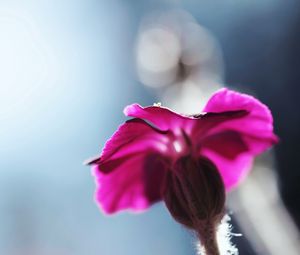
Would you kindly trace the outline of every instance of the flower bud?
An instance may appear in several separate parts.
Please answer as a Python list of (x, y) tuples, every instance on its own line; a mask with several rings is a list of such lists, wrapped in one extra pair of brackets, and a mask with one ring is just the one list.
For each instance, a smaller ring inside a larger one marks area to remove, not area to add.
[(187, 227), (196, 231), (204, 248), (205, 248), (206, 254), (213, 255), (219, 254), (216, 242), (216, 229), (220, 223), (225, 211), (225, 188), (221, 177), (216, 167), (209, 159), (202, 157), (196, 159), (190, 156), (180, 158), (174, 165), (173, 168), (167, 174), (164, 185), (163, 198), (169, 211), (175, 220)]

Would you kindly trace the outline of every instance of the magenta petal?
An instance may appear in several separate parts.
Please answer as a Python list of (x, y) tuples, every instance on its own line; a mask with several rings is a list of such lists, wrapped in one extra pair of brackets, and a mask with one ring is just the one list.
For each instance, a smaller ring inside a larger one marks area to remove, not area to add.
[(226, 89), (221, 89), (214, 94), (210, 99), (206, 105), (204, 109), (205, 112), (210, 112), (219, 113), (231, 111), (245, 110), (250, 113), (244, 117), (246, 118), (235, 120), (226, 125), (227, 129), (229, 127), (235, 130), (243, 131), (243, 133), (246, 133), (264, 138), (268, 137), (272, 139), (277, 140), (273, 133), (273, 119), (270, 111), (267, 106), (263, 104), (258, 100), (251, 96)]
[(192, 124), (195, 119), (195, 118), (182, 115), (181, 115), (170, 110), (168, 108), (155, 106), (143, 107), (137, 104), (133, 104), (128, 106), (124, 109), (124, 114), (128, 116), (139, 118), (146, 120), (150, 122), (161, 130), (166, 130), (175, 129), (178, 127), (183, 128), (188, 128), (185, 123), (187, 122), (191, 124)]
[(211, 133), (215, 133), (226, 130), (230, 130), (238, 132), (241, 134), (242, 138), (254, 155), (258, 154), (262, 152), (278, 141), (278, 139), (273, 132), (273, 119), (270, 111), (267, 106), (263, 104), (252, 96), (247, 95), (225, 89), (221, 89), (213, 95), (205, 107), (204, 111), (209, 112), (215, 112), (219, 113), (229, 111), (245, 110), (249, 113), (243, 117), (224, 122), (215, 127), (210, 130)]
[(96, 196), (96, 200), (100, 207), (107, 213), (112, 213), (126, 209), (131, 209), (135, 211), (139, 211), (145, 209), (153, 203), (160, 199), (160, 186), (163, 179), (164, 171), (164, 164), (162, 163), (163, 153), (166, 149), (163, 141), (168, 140), (168, 132), (164, 132), (156, 129), (141, 119), (132, 119), (123, 124), (119, 128), (106, 144), (100, 157), (96, 160), (92, 160), (93, 168), (93, 173), (96, 179), (97, 187)]
[(240, 182), (244, 179), (250, 170), (252, 165), (253, 160), (253, 156), (248, 153), (242, 153), (237, 155), (234, 160), (216, 152), (216, 151), (206, 148), (202, 150), (201, 155), (205, 156), (213, 162), (217, 167), (222, 177), (226, 190), (228, 191), (235, 187)]
[[(277, 142), (277, 138), (273, 132), (273, 121), (272, 116), (268, 108), (256, 99), (250, 96), (231, 91), (226, 89), (222, 89), (213, 95), (207, 104), (204, 110), (207, 112), (220, 113), (220, 115), (227, 112), (244, 110), (248, 113), (240, 117), (221, 122), (211, 128), (199, 142), (201, 147), (200, 154), (205, 155), (217, 165), (222, 175), (227, 189), (229, 189), (233, 186), (247, 173), (250, 168), (253, 157), (267, 149), (272, 145)], [(209, 118), (205, 121), (209, 122)]]
[(224, 131), (207, 137), (201, 142), (202, 148), (201, 146), (200, 154), (205, 156), (214, 162), (220, 172), (225, 185), (226, 189), (229, 190), (236, 185), (247, 174), (251, 167), (253, 157), (252, 153), (249, 153), (249, 149), (246, 143), (242, 139), (239, 133), (232, 131)]
[(201, 143), (201, 148), (213, 150), (215, 152), (230, 160), (235, 160), (236, 157), (240, 154), (247, 152), (249, 152), (249, 149), (247, 145), (243, 140), (239, 133), (234, 131), (224, 131), (204, 138)]
[(93, 173), (96, 179), (97, 188), (95, 196), (96, 202), (105, 213), (110, 214), (127, 209), (137, 212), (143, 211), (144, 210), (157, 201), (161, 200), (161, 188), (165, 173), (165, 166), (161, 157), (156, 154), (148, 154), (139, 153), (125, 160), (110, 173), (106, 174), (100, 171), (98, 165), (93, 166)]
[(164, 132), (157, 129), (153, 127), (144, 121), (140, 119), (132, 119), (121, 125), (117, 131), (113, 135), (106, 143), (102, 152), (101, 157), (97, 160), (92, 162), (100, 165), (100, 170), (103, 172), (108, 172), (114, 170), (113, 164), (121, 158), (127, 157), (136, 153), (143, 152), (159, 152), (163, 153), (166, 149), (166, 145), (164, 143), (168, 138), (168, 132)]

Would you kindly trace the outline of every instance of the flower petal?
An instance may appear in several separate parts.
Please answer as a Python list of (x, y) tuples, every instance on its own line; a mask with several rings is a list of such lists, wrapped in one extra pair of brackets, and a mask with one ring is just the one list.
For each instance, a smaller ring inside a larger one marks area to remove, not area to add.
[(204, 110), (209, 113), (218, 113), (223, 118), (228, 112), (243, 111), (247, 113), (237, 118), (228, 118), (228, 120), (221, 121), (216, 125), (210, 125), (210, 118), (202, 118), (203, 122), (208, 122), (209, 129), (204, 133), (202, 131), (202, 137), (196, 136), (198, 145), (200, 148), (200, 154), (206, 156), (217, 165), (225, 183), (227, 189), (229, 189), (237, 184), (237, 183), (249, 170), (254, 156), (264, 151), (278, 141), (277, 137), (273, 134), (273, 120), (269, 109), (263, 104), (251, 96), (246, 95), (231, 91), (226, 89), (222, 89), (212, 96)]
[(243, 140), (239, 133), (235, 131), (231, 131), (230, 130), (226, 131), (220, 132), (219, 133), (205, 137), (202, 141), (201, 144), (201, 148), (209, 149), (212, 150), (221, 155), (225, 158), (232, 160), (234, 160), (239, 154), (244, 153), (249, 151), (249, 149), (247, 145)]
[[(190, 116), (179, 114), (168, 109), (169, 108), (155, 106), (143, 107), (137, 104), (133, 104), (125, 107), (124, 112), (125, 115), (138, 118), (143, 119), (151, 123), (160, 130), (165, 131), (171, 131), (176, 135), (181, 133), (183, 129), (185, 133), (189, 135), (196, 132), (201, 133), (202, 137), (204, 132), (209, 129), (213, 126), (217, 126), (219, 122), (227, 121), (231, 119), (239, 118), (248, 113), (245, 111), (229, 111), (225, 113), (211, 113), (201, 114)], [(209, 118), (209, 122), (205, 120)]]
[[(150, 122), (158, 128), (165, 131), (168, 130), (178, 128), (189, 128), (185, 125), (186, 121), (194, 120), (195, 120), (195, 118), (179, 114), (174, 112), (167, 108), (159, 106), (153, 106), (143, 107), (138, 104), (133, 104), (126, 107), (125, 106), (124, 113), (125, 115), (146, 120)], [(193, 121), (188, 123), (192, 124)]]
[(153, 127), (147, 123), (143, 120), (139, 119), (132, 119), (122, 124), (118, 129), (113, 135), (106, 143), (100, 157), (89, 162), (88, 164), (98, 164), (101, 172), (109, 172), (114, 170), (114, 166), (124, 158), (126, 158), (140, 152), (153, 152), (157, 151), (162, 153), (167, 150), (165, 145), (168, 139), (169, 131), (161, 131)]
[(201, 151), (201, 154), (211, 160), (217, 167), (222, 177), (226, 190), (229, 191), (233, 188), (246, 177), (251, 168), (253, 160), (253, 156), (248, 153), (242, 153), (237, 155), (234, 160), (229, 158), (222, 154), (216, 152), (216, 151), (206, 148)]
[(93, 173), (95, 177), (97, 186), (95, 197), (96, 202), (105, 213), (110, 214), (127, 209), (137, 212), (143, 211), (144, 210), (154, 203), (161, 200), (161, 188), (165, 173), (165, 165), (160, 155), (154, 154), (147, 154), (139, 153), (135, 155), (123, 160), (122, 164), (119, 164), (111, 173), (107, 174), (99, 171), (99, 166), (95, 165), (93, 168)]
[(139, 211), (145, 209), (153, 203), (161, 199), (160, 188), (164, 173), (163, 153), (166, 149), (164, 142), (168, 137), (168, 131), (164, 132), (157, 129), (140, 119), (132, 119), (121, 125), (112, 137), (107, 141), (100, 157), (89, 162), (93, 165), (93, 173), (96, 179), (97, 187), (96, 196), (96, 200), (100, 207), (107, 213), (112, 213), (126, 209), (131, 209), (135, 211)]
[(207, 137), (202, 140), (201, 145), (200, 155), (205, 156), (211, 160), (215, 163), (221, 175), (225, 185), (227, 191), (229, 190), (237, 184), (247, 174), (250, 169), (252, 164), (253, 154), (249, 153), (249, 149), (247, 145), (243, 140), (239, 133), (234, 131), (224, 131)]
[(258, 100), (251, 96), (243, 94), (226, 89), (221, 89), (212, 96), (206, 105), (204, 109), (205, 112), (214, 113), (219, 113), (231, 111), (236, 111), (243, 110), (249, 113), (242, 118), (235, 119), (229, 122), (224, 122), (224, 124), (216, 126), (214, 132), (217, 130), (233, 130), (238, 131), (244, 134), (261, 139), (265, 139), (269, 141), (265, 149), (270, 146), (269, 143), (273, 144), (277, 142), (278, 138), (273, 134), (273, 119), (270, 111), (267, 106), (263, 104)]
[(221, 113), (227, 111), (233, 111), (244, 110), (248, 112), (245, 116), (221, 123), (220, 123), (209, 131), (210, 134), (214, 134), (225, 131), (234, 131), (239, 133), (242, 139), (247, 146), (250, 153), (256, 155), (262, 152), (278, 141), (277, 136), (273, 132), (273, 119), (270, 110), (263, 104), (252, 96), (247, 95), (225, 89), (222, 89), (215, 93), (209, 101), (204, 109), (205, 111)]

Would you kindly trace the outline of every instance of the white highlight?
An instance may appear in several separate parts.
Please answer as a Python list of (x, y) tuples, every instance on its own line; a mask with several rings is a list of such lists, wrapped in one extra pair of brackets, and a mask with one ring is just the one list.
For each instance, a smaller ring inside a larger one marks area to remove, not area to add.
[(162, 106), (162, 103), (160, 102), (156, 102), (158, 103), (154, 103), (153, 106), (160, 107)]
[(178, 141), (174, 141), (173, 144), (175, 151), (178, 153), (182, 151), (182, 147), (180, 143)]

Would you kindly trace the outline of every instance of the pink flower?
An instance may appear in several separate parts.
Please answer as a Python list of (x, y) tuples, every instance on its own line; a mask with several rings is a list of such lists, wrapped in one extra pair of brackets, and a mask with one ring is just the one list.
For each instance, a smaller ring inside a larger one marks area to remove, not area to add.
[[(201, 114), (194, 116), (187, 116), (176, 113), (164, 107), (155, 106), (143, 107), (137, 104), (128, 105), (124, 111), (125, 115), (135, 117), (122, 124), (105, 145), (100, 157), (90, 162), (93, 166), (93, 173), (97, 182), (96, 200), (103, 210), (109, 214), (126, 209), (137, 211), (144, 210), (154, 203), (163, 199), (169, 186), (166, 182), (168, 174), (175, 172), (180, 168), (182, 176), (193, 176), (190, 178), (198, 178), (197, 169), (211, 164), (215, 165), (227, 191), (237, 185), (246, 175), (250, 169), (254, 157), (264, 151), (278, 141), (273, 132), (273, 123), (272, 116), (268, 108), (256, 99), (250, 96), (225, 89), (221, 89), (211, 97)], [(195, 165), (195, 172), (186, 172)]]

